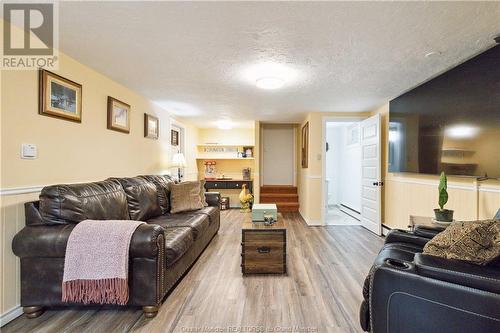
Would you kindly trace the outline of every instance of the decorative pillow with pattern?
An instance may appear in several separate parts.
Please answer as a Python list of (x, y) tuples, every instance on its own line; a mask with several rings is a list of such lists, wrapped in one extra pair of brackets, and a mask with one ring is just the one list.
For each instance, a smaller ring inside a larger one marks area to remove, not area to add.
[(424, 246), (423, 254), (430, 255), (446, 258), (466, 261), (480, 265), (486, 265), (496, 261), (500, 256), (500, 219), (490, 220), (464, 222), (453, 222), (442, 232), (437, 235)]
[(200, 181), (189, 181), (187, 182), (183, 182), (176, 184), (172, 184), (170, 188), (170, 197), (171, 213), (173, 214), (186, 211), (190, 211), (200, 209), (204, 207), (202, 202), (200, 198)]
[(205, 191), (205, 185), (206, 181), (205, 180), (201, 180), (199, 181), (200, 185), (200, 199), (204, 207), (207, 207), (208, 205), (207, 200), (206, 202)]

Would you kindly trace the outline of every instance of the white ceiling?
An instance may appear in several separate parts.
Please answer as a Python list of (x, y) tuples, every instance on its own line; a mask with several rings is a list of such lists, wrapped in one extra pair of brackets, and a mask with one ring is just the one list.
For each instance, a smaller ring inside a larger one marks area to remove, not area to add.
[[(274, 122), (292, 122), (300, 120), (307, 111), (336, 112), (365, 111), (378, 106), (437, 74), (492, 46), (494, 36), (500, 35), (500, 2), (424, 2), (235, 2), (231, 3), (211, 2), (200, 3), (190, 2), (62, 2), (60, 6), (60, 47), (66, 53), (165, 107), (169, 112), (191, 118), (198, 126), (211, 127), (216, 119), (227, 118), (240, 122), (255, 120)], [(262, 63), (277, 63), (292, 69), (294, 74), (282, 89), (270, 91), (257, 89), (251, 75), (252, 67)], [(431, 51), (442, 53), (438, 56), (424, 57)]]

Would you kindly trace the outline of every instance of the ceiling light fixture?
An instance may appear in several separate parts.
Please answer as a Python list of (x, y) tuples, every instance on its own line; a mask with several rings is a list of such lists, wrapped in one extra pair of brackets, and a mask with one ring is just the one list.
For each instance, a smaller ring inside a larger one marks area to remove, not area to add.
[(259, 88), (269, 90), (278, 89), (284, 86), (284, 80), (281, 79), (276, 77), (263, 77), (256, 80), (256, 86)]
[(303, 76), (291, 64), (287, 64), (270, 62), (265, 62), (256, 64), (246, 65), (241, 70), (241, 79), (248, 83), (256, 86), (261, 89), (269, 89), (269, 90), (282, 88), (284, 86), (293, 86)]
[(217, 126), (219, 129), (226, 130), (232, 129), (234, 125), (232, 121), (228, 120), (220, 120), (218, 121), (217, 122)]
[(474, 138), (479, 132), (479, 128), (473, 126), (467, 125), (463, 124), (465, 125), (456, 125), (445, 128), (445, 135), (451, 138), (458, 139)]

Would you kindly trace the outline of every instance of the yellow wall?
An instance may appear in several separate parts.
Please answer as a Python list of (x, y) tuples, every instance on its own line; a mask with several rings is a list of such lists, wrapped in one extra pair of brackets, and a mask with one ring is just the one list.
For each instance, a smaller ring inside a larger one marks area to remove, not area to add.
[[(62, 53), (59, 53), (60, 69), (57, 73), (83, 85), (82, 123), (76, 123), (44, 116), (38, 114), (38, 73), (34, 71), (1, 71), (1, 165), (0, 182), (2, 190), (0, 219), (1, 231), (0, 313), (4, 314), (19, 304), (19, 261), (11, 251), (12, 236), (25, 225), (23, 203), (37, 198), (39, 187), (48, 184), (81, 182), (101, 180), (111, 176), (134, 176), (138, 174), (153, 174), (167, 171), (169, 158), (169, 127), (170, 117), (167, 111), (161, 109), (143, 97)], [(131, 105), (131, 133), (126, 134), (106, 129), (107, 99), (108, 94)], [(197, 141), (197, 129), (185, 121), (179, 120), (186, 130), (186, 154), (188, 162), (188, 178), (197, 179), (197, 170), (194, 147)], [(143, 112), (155, 115), (160, 118), (160, 140), (143, 138)], [(34, 160), (25, 160), (20, 158), (20, 147), (22, 143), (36, 144), (38, 148), (38, 158)], [(16, 194), (20, 191), (32, 191), (32, 193)]]
[(261, 153), (261, 147), (262, 143), (261, 136), (261, 125), (259, 121), (255, 121), (254, 128), (254, 144), (255, 142), (254, 151), (254, 156), (255, 160), (254, 167), (253, 179), (254, 191), (254, 203), (260, 203), (260, 185), (261, 181), (260, 172), (261, 160), (262, 162)]
[[(421, 216), (433, 216), (433, 209), (437, 207), (438, 194), (437, 190), (438, 176), (413, 174), (396, 174), (387, 172), (388, 151), (387, 146), (387, 138), (389, 118), (389, 105), (388, 103), (373, 111), (373, 114), (380, 113), (382, 118), (382, 172), (384, 176), (383, 199), (383, 213), (382, 223), (391, 228), (407, 228), (410, 215)], [(474, 179), (469, 178), (449, 177), (448, 182), (449, 201), (446, 207), (455, 211), (455, 219), (460, 220), (468, 220), (492, 218), (500, 206), (500, 181), (489, 181), (477, 183)]]
[(254, 128), (236, 128), (225, 130), (218, 129), (214, 128), (199, 128), (198, 133), (198, 144), (220, 144), (245, 145), (255, 145)]

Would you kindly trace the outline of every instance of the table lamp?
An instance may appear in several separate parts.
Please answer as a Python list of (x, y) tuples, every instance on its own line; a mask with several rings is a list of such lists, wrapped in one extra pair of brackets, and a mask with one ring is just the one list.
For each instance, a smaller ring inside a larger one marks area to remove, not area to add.
[(177, 168), (178, 170), (178, 180), (181, 181), (181, 168), (187, 167), (186, 166), (186, 161), (184, 156), (183, 153), (177, 152), (179, 153), (175, 153), (172, 158), (171, 165), (169, 165), (173, 168)]

